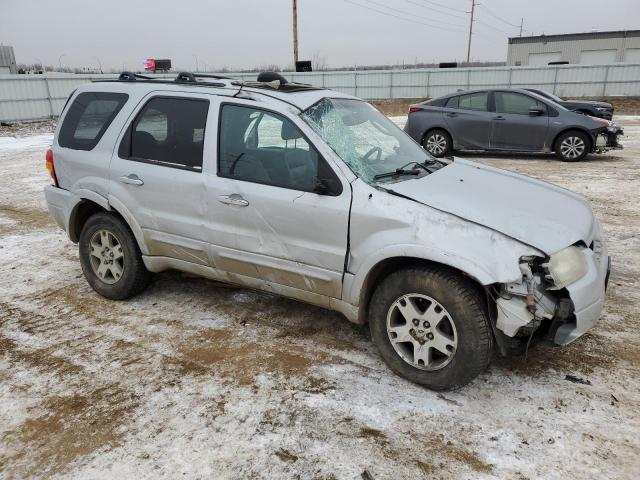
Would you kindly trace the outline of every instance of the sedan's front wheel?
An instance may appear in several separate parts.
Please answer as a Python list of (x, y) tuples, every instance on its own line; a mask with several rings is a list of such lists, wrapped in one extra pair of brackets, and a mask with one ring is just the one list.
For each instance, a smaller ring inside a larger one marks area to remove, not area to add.
[(561, 135), (556, 141), (556, 146), (555, 148), (556, 154), (561, 161), (572, 162), (581, 160), (589, 153), (590, 147), (590, 140), (585, 133), (578, 131), (570, 131)]
[(379, 284), (371, 300), (369, 311), (370, 330), (374, 341), (387, 365), (394, 371), (405, 378), (435, 390), (447, 390), (460, 387), (471, 381), (488, 366), (492, 354), (493, 339), (482, 293), (470, 280), (447, 269), (435, 268), (409, 268), (392, 273)]
[(435, 129), (427, 133), (423, 139), (422, 145), (433, 156), (438, 158), (446, 156), (450, 154), (452, 150), (452, 140), (449, 134), (445, 131), (441, 129)]

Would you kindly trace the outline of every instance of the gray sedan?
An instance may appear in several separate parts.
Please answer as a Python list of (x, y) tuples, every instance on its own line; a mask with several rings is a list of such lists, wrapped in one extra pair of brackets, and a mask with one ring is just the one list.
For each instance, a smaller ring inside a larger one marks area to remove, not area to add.
[(526, 90), (514, 89), (489, 89), (475, 91), (459, 92), (410, 106), (408, 120), (405, 127), (406, 132), (435, 157), (449, 156), (454, 150), (478, 150), (532, 152), (554, 152), (562, 161), (578, 161), (590, 153), (601, 153), (612, 148), (621, 148), (618, 137), (624, 133), (614, 122), (573, 112), (546, 98)]

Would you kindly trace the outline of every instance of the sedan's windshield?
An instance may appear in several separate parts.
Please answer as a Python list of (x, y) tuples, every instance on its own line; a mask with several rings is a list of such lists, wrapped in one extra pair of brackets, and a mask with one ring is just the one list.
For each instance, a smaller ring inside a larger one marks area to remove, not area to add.
[[(434, 168), (440, 167), (440, 164), (385, 116), (369, 104), (363, 101), (351, 99), (337, 99), (325, 98), (305, 111), (301, 116), (328, 145), (332, 148), (357, 176), (368, 183), (378, 183), (383, 181), (403, 180), (430, 173), (428, 169), (416, 167), (410, 170), (411, 174), (406, 175), (406, 167), (417, 164), (434, 163)], [(418, 169), (414, 174), (414, 169)]]

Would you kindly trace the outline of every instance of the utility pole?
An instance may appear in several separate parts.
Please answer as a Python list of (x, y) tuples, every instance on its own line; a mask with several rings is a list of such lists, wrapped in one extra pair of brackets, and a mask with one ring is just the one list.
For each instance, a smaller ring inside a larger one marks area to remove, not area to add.
[(470, 20), (469, 33), (468, 42), (467, 59), (467, 63), (469, 63), (470, 59), (470, 55), (472, 36), (472, 32), (474, 17), (474, 12), (476, 4), (475, 0), (471, 0), (472, 4), (470, 14)]
[(293, 43), (294, 65), (294, 70), (298, 61), (298, 42), (297, 19), (297, 0), (292, 0), (293, 12), (292, 11), (293, 31)]
[(519, 36), (522, 37), (523, 27), (523, 18), (521, 18), (520, 31)]

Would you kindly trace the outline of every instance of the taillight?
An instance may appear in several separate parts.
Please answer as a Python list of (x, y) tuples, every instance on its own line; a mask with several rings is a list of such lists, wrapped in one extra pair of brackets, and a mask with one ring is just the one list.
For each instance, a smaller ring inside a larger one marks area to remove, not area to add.
[(409, 113), (414, 113), (420, 111), (421, 109), (420, 107), (412, 106), (410, 106), (409, 111)]
[(51, 185), (57, 187), (59, 186), (55, 172), (54, 163), (53, 153), (52, 149), (48, 149), (46, 153), (46, 167), (50, 174), (51, 178)]

